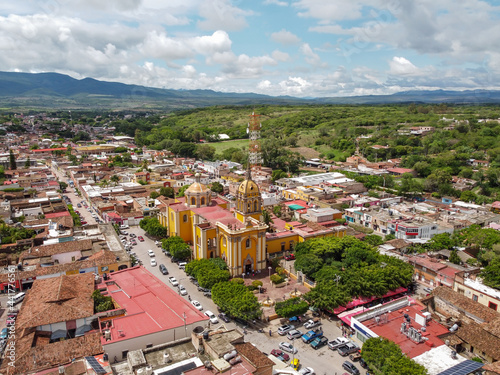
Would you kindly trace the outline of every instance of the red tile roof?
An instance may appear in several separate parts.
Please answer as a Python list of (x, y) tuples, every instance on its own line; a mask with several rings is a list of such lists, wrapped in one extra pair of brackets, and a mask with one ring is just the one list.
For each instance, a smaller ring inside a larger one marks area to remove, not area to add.
[(94, 302), (91, 296), (94, 289), (94, 277), (93, 273), (84, 273), (86, 274), (66, 275), (45, 279), (37, 280), (33, 283), (33, 287), (27, 293), (21, 310), (16, 321), (16, 328), (19, 329), (36, 327), (44, 325), (70, 321), (89, 317), (94, 314)]
[[(208, 319), (203, 313), (195, 309), (193, 305), (179, 295), (172, 289), (162, 282), (143, 267), (138, 266), (109, 274), (110, 278), (105, 284), (100, 284), (98, 288), (106, 288), (109, 294), (120, 307), (126, 310), (126, 315), (113, 318), (111, 328), (111, 341), (106, 341), (102, 336), (102, 344), (108, 344), (178, 327), (199, 322), (201, 324)], [(185, 322), (183, 316), (185, 312)]]
[(378, 335), (388, 339), (396, 343), (409, 358), (413, 358), (422, 354), (430, 350), (434, 347), (444, 345), (444, 343), (438, 336), (448, 333), (448, 329), (437, 322), (432, 321), (428, 321), (425, 332), (421, 335), (429, 340), (427, 342), (432, 343), (432, 345), (425, 343), (416, 343), (410, 339), (400, 331), (404, 318), (405, 313), (411, 317), (411, 326), (420, 330), (421, 326), (415, 322), (415, 318), (416, 314), (422, 315), (423, 306), (418, 305), (410, 305), (387, 314), (387, 323), (377, 323), (374, 318), (363, 322), (364, 325)]

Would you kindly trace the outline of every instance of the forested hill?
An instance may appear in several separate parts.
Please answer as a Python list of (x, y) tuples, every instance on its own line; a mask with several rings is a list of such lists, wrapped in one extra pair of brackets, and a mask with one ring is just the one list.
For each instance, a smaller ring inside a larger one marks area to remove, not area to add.
[(408, 91), (390, 95), (311, 98), (305, 99), (286, 96), (276, 97), (252, 93), (226, 93), (209, 90), (177, 90), (156, 88), (112, 82), (100, 81), (92, 78), (76, 79), (66, 75), (55, 73), (36, 73), (0, 72), (0, 105), (5, 108), (25, 107), (30, 108), (70, 108), (131, 109), (169, 110), (173, 109), (202, 107), (214, 105), (233, 105), (272, 104), (284, 105), (297, 104), (375, 104), (408, 103), (439, 103), (443, 102), (461, 104), (500, 103), (500, 91), (475, 90), (471, 91)]

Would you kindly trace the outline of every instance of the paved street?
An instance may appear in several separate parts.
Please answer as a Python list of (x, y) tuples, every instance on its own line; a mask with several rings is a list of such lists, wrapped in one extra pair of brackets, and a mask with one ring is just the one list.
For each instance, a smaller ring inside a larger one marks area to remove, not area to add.
[[(217, 307), (210, 298), (204, 297), (202, 292), (198, 291), (196, 286), (189, 281), (185, 272), (178, 268), (177, 264), (171, 263), (170, 258), (163, 254), (160, 248), (155, 245), (154, 241), (145, 236), (144, 231), (138, 227), (131, 227), (128, 232), (144, 237), (144, 242), (137, 241), (137, 245), (132, 250), (138, 257), (143, 262), (143, 266), (167, 285), (177, 292), (177, 287), (172, 287), (168, 280), (168, 276), (174, 276), (186, 289), (192, 300), (196, 300), (200, 302), (203, 307), (203, 311), (209, 310), (218, 315)], [(325, 347), (315, 350), (300, 340), (294, 340), (299, 352), (294, 356), (301, 361), (302, 366), (312, 367), (318, 375), (328, 374), (329, 375), (339, 375), (345, 372), (342, 368), (342, 363), (347, 359)], [(250, 328), (246, 328), (246, 340), (251, 342), (264, 352), (269, 354), (272, 349), (278, 349), (279, 342), (284, 341), (290, 341), (284, 336), (278, 336), (277, 331), (280, 324), (278, 320), (274, 320), (265, 327), (263, 333), (258, 332), (258, 330)], [(326, 337), (331, 340), (341, 335), (341, 330), (337, 325), (335, 321), (329, 321), (324, 318), (322, 327)], [(151, 248), (155, 253), (155, 258), (158, 265), (153, 267), (150, 264), (150, 258), (147, 252)], [(159, 265), (163, 263), (167, 268), (170, 275), (164, 275), (160, 272)], [(233, 321), (225, 325), (229, 328), (233, 328), (237, 326)], [(296, 327), (300, 330), (305, 332), (304, 327)], [(272, 333), (271, 338), (268, 332), (271, 327)], [(243, 330), (240, 325), (239, 330)], [(289, 358), (294, 358), (291, 354)], [(357, 366), (361, 371), (361, 366)], [(187, 298), (187, 295), (182, 298)]]
[[(77, 207), (77, 204), (82, 202), (83, 198), (76, 196), (75, 189), (68, 186), (66, 189), (66, 193), (64, 193), (71, 201), (74, 210), (79, 212), (82, 217), (82, 221), (86, 221), (88, 225), (96, 224), (96, 220), (92, 216), (91, 212), (86, 208), (82, 206), (81, 208)], [(67, 183), (68, 177), (62, 174), (62, 172), (52, 167), (53, 172), (59, 180)]]

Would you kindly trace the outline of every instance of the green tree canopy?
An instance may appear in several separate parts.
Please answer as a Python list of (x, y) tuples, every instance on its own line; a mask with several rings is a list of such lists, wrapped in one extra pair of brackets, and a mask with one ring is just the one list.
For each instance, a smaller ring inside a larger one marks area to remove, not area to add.
[(212, 287), (212, 299), (217, 306), (224, 312), (231, 316), (247, 320), (251, 320), (260, 317), (262, 313), (261, 307), (255, 295), (243, 285), (231, 282), (219, 282)]
[(289, 318), (297, 315), (301, 315), (307, 312), (309, 305), (307, 301), (303, 300), (299, 297), (294, 297), (296, 298), (291, 298), (282, 302), (277, 302), (275, 306), (275, 312), (282, 317)]
[(401, 374), (410, 375), (428, 375), (427, 371), (424, 366), (418, 364), (414, 361), (403, 354), (399, 346), (390, 340), (379, 337), (368, 339), (363, 345), (362, 352), (362, 356), (370, 368), (378, 371), (375, 372), (386, 375), (397, 375)]

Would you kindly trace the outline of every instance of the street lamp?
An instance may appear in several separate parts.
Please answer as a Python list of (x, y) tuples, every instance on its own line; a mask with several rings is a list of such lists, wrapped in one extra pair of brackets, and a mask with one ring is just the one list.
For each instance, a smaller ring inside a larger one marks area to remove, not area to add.
[(269, 278), (270, 276), (270, 275), (272, 268), (271, 266), (268, 267), (269, 273)]
[(183, 315), (184, 323), (185, 333), (185, 337), (187, 337), (187, 333), (186, 320), (186, 314), (184, 311)]

